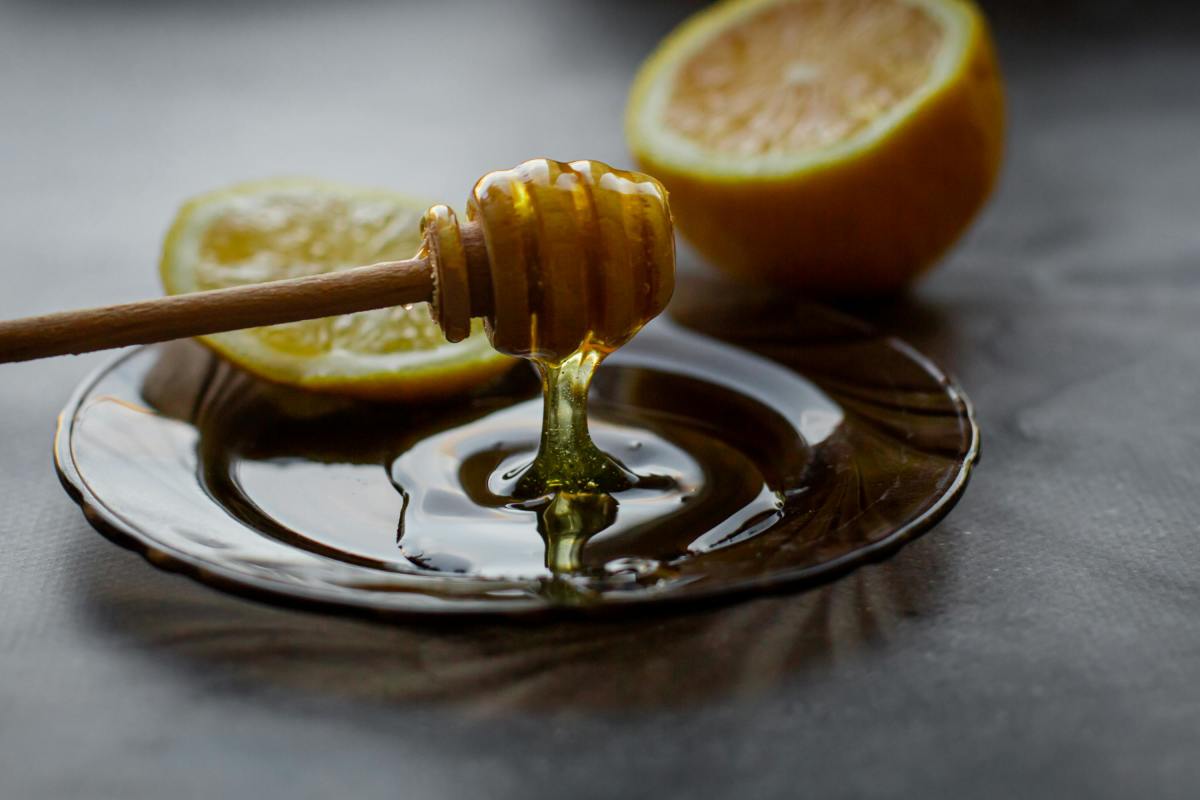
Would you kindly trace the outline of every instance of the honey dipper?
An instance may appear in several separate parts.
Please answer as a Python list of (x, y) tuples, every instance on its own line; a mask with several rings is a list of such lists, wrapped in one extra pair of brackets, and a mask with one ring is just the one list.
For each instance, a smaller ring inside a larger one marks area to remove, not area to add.
[(471, 317), (482, 317), (494, 348), (509, 354), (556, 363), (585, 345), (609, 352), (621, 345), (664, 308), (674, 287), (674, 243), (665, 189), (652, 177), (585, 160), (568, 163), (537, 159), (481, 177), (470, 194), (465, 222), (444, 204), (431, 207), (422, 219), (423, 245), (417, 256), (324, 274), (0, 322), (0, 362), (15, 362), (202, 335), (429, 301), (436, 321), (451, 342), (468, 336)]

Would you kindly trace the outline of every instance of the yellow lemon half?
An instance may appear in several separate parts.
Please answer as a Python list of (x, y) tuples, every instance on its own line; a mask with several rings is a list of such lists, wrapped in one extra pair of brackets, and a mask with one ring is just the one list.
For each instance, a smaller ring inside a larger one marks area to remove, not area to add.
[[(166, 239), (161, 262), (161, 279), (169, 295), (310, 275), (414, 256), (421, 244), (420, 219), (426, 205), (396, 193), (306, 179), (286, 179), (239, 184), (191, 199), (178, 213)], [(447, 343), (424, 303), (206, 336), (201, 341), (237, 365), (268, 380), (312, 390), (375, 399), (418, 400), (453, 395), (483, 382), (508, 369), (515, 361), (494, 351), (480, 330), (458, 343)]]
[(727, 0), (688, 19), (665, 40), (639, 70), (627, 109), (626, 134), (639, 166), (667, 185), (678, 227), (707, 258), (727, 271), (749, 279), (827, 294), (879, 293), (899, 289), (928, 267), (958, 238), (990, 193), (1001, 161), (1003, 141), (1003, 90), (991, 41), (981, 12), (966, 0)]

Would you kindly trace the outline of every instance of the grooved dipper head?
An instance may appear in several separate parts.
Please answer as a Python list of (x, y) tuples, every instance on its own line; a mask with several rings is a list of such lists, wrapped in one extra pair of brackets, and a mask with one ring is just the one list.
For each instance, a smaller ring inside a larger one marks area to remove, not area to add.
[(609, 352), (627, 342), (642, 326), (665, 308), (674, 288), (674, 238), (666, 191), (655, 178), (592, 161), (560, 162), (538, 159), (481, 177), (469, 197), (465, 224), (446, 206), (431, 207), (423, 220), (424, 248), (435, 273), (434, 314), (449, 340), (456, 341), (469, 334), (471, 316), (483, 316), (492, 345), (504, 353), (556, 363), (583, 347)]

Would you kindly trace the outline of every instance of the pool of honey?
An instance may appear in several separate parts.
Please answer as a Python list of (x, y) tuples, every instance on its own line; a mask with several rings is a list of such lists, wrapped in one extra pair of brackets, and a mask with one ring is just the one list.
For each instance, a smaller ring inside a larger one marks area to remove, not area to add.
[[(538, 381), (529, 366), (520, 363), (507, 378), (460, 401), (422, 408), (356, 405), (308, 418), (289, 413), (285, 402), (254, 402), (205, 414), (200, 429), (201, 477), (215, 501), (248, 525), (287, 544), (346, 561), (441, 576), (558, 580), (584, 591), (623, 582), (651, 583), (674, 577), (680, 563), (699, 554), (747, 542), (784, 517), (791, 495), (802, 488), (810, 450), (799, 428), (811, 422), (821, 395), (786, 370), (755, 356), (665, 326), (629, 357), (616, 356), (599, 370), (592, 387), (590, 430), (597, 445), (635, 478), (628, 487), (612, 492), (551, 491), (534, 498), (516, 490), (538, 449), (542, 410)], [(829, 428), (840, 411), (828, 400)], [(750, 395), (731, 376), (758, 388)]]

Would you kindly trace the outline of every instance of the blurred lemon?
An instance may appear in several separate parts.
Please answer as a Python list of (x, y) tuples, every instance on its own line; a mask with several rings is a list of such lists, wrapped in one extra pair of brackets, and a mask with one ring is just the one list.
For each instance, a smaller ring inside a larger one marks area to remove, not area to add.
[[(191, 199), (179, 212), (165, 241), (160, 274), (169, 295), (310, 275), (413, 256), (421, 245), (420, 219), (426, 205), (399, 194), (306, 179), (289, 179), (240, 184)], [(479, 329), (461, 343), (447, 343), (424, 303), (206, 336), (201, 340), (227, 359), (268, 380), (312, 390), (377, 399), (426, 399), (457, 394), (501, 373), (515, 362), (495, 351)]]
[(962, 0), (728, 0), (690, 18), (671, 34), (643, 65), (634, 84), (626, 118), (627, 137), (641, 168), (666, 183), (679, 229), (715, 264), (738, 276), (826, 294), (875, 293), (899, 289), (934, 262), (962, 233), (990, 192), (1002, 157), (1003, 89), (986, 23), (976, 6)]

